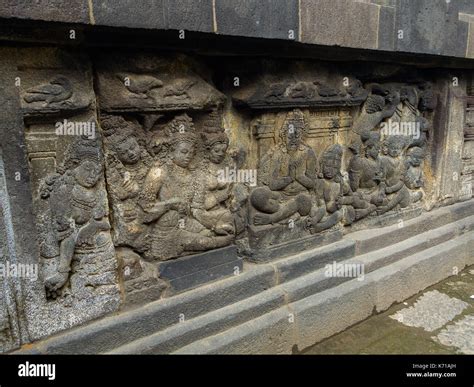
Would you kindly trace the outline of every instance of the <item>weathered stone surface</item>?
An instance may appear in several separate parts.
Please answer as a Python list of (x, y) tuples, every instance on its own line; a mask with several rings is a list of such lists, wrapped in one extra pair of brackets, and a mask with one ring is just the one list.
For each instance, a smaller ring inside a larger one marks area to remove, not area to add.
[(284, 303), (285, 295), (282, 289), (274, 288), (252, 297), (191, 320), (179, 322), (170, 328), (152, 335), (135, 341), (121, 347), (115, 349), (108, 353), (115, 354), (164, 354), (169, 353), (183, 346), (208, 336), (213, 333), (217, 333), (231, 328), (244, 322), (249, 321), (280, 307)]
[(373, 4), (353, 1), (337, 0), (322, 0), (315, 2), (311, 0), (302, 0), (300, 9), (301, 15), (301, 42), (308, 43), (326, 45), (335, 45), (371, 49), (378, 49), (377, 43), (379, 27), (379, 18), (380, 6)]
[(434, 290), (423, 294), (415, 303), (414, 305), (399, 311), (395, 314), (389, 317), (396, 320), (405, 325), (415, 327), (420, 327), (427, 331), (433, 331), (442, 327), (463, 311), (468, 305), (467, 303)]
[(275, 266), (279, 273), (278, 275), (280, 283), (288, 281), (314, 271), (328, 264), (331, 264), (335, 261), (341, 261), (353, 257), (355, 253), (355, 242), (348, 240), (331, 244), (328, 246), (304, 252), (286, 259), (282, 259), (275, 262)]
[(178, 260), (164, 262), (159, 265), (159, 269), (160, 277), (169, 283), (170, 287), (168, 291), (172, 294), (191, 289), (203, 284), (234, 275), (239, 275), (243, 268), (243, 263), (242, 259), (237, 257), (237, 251), (235, 246), (230, 246), (215, 250), (208, 253), (198, 254), (188, 257), (184, 257)]
[[(40, 266), (40, 277), (34, 284), (13, 283), (23, 298), (29, 336), (22, 341), (36, 340), (141, 302), (157, 301), (148, 306), (111, 317), (45, 344), (46, 350), (109, 351), (122, 346), (127, 351), (173, 350), (205, 337), (206, 328), (215, 335), (257, 316), (259, 301), (266, 312), (320, 295), (303, 307), (310, 321), (323, 294), (351, 282), (356, 299), (364, 305), (352, 318), (361, 319), (374, 304), (377, 309), (410, 293), (413, 289), (449, 275), (440, 255), (455, 252), (458, 256), (449, 260), (458, 264), (471, 260), (466, 249), (473, 229), (470, 178), (471, 110), (467, 72), (458, 72), (462, 82), (457, 84), (449, 71), (394, 65), (333, 64), (314, 60), (238, 59), (220, 68), (218, 58), (111, 48), (90, 56), (78, 49), (19, 47), (16, 54), (0, 63), (7, 91), (0, 103), (9, 107), (2, 129), (16, 141), (1, 146), (3, 159), (2, 220), (5, 227), (1, 249)], [(349, 11), (377, 12), (375, 37), (362, 27), (359, 32), (378, 48), (380, 14), (387, 5), (353, 2), (343, 13), (349, 19)], [(326, 274), (327, 265), (362, 268), (356, 278), (370, 294), (353, 282), (355, 276)], [(233, 9), (245, 15), (259, 7), (248, 2)], [(440, 271), (417, 279), (428, 261)], [(230, 68), (245, 67), (242, 77), (229, 81)], [(388, 297), (383, 296), (378, 281), (394, 292)], [(138, 6), (123, 2), (115, 10), (119, 12)], [(175, 321), (189, 321), (189, 336)], [(462, 204), (429, 212), (436, 207), (467, 200)], [(7, 316), (0, 316), (2, 331), (8, 331)], [(334, 326), (337, 331), (352, 319), (348, 316)], [(352, 310), (350, 300), (342, 304), (342, 310)], [(224, 15), (230, 4), (218, 3)], [(176, 5), (176, 13), (188, 4), (183, 1)], [(93, 3), (108, 13), (105, 2)], [(169, 5), (164, 2), (164, 25)], [(196, 12), (206, 12), (207, 1)], [(19, 345), (17, 336), (7, 346)], [(331, 10), (343, 9), (338, 1)], [(364, 282), (366, 273), (374, 282)], [(29, 230), (21, 224), (27, 218)], [(223, 311), (216, 310), (241, 302)]]
[[(271, 308), (278, 306), (271, 301), (279, 299), (278, 294), (285, 294), (285, 302), (290, 303), (285, 324), (291, 322), (296, 323), (293, 306), (297, 302), (319, 294), (324, 294), (339, 305), (339, 299), (354, 300), (351, 292), (370, 284), (369, 294), (373, 303), (367, 307), (367, 313), (371, 314), (375, 304), (378, 310), (383, 310), (392, 304), (394, 300), (401, 301), (409, 296), (451, 274), (454, 266), (460, 270), (473, 259), (468, 253), (472, 246), (472, 239), (468, 233), (459, 238), (446, 238), (441, 236), (452, 236), (451, 228), (459, 228), (455, 222), (434, 230), (440, 235), (427, 242), (423, 233), (418, 241), (421, 251), (415, 248), (413, 241), (416, 237), (408, 239), (405, 251), (398, 254), (382, 249), (376, 253), (353, 258), (341, 262), (365, 264), (365, 273), (362, 281), (351, 278), (331, 278), (326, 276), (324, 268), (294, 279), (266, 292), (265, 289), (277, 285), (276, 279), (280, 275), (268, 265), (249, 266), (241, 275), (128, 312), (93, 323), (74, 332), (49, 339), (33, 351), (52, 353), (94, 353), (100, 351), (110, 351), (122, 346), (132, 352), (134, 347), (142, 351), (160, 351), (160, 344), (169, 345), (170, 350), (186, 345), (180, 352), (220, 352), (221, 348), (210, 347), (209, 342), (220, 342), (220, 337), (233, 343), (242, 339), (242, 343), (236, 345), (247, 345), (247, 335), (252, 336), (254, 331), (249, 327), (260, 327), (260, 318), (221, 333), (240, 321), (238, 311), (253, 310), (252, 317), (257, 317), (259, 301)], [(263, 338), (252, 351), (256, 353), (272, 350), (263, 348), (265, 342)], [(352, 291), (337, 298), (342, 281)], [(359, 304), (347, 302), (347, 316), (341, 320), (348, 322), (351, 308), (358, 308)], [(189, 343), (200, 338), (208, 327), (216, 336)], [(472, 217), (467, 217), (457, 222), (465, 222), (474, 225)], [(339, 309), (332, 303), (327, 310), (336, 313)], [(314, 330), (307, 334), (308, 346), (313, 344), (311, 334)], [(445, 217), (443, 209), (433, 211), (440, 217)], [(300, 259), (296, 255), (294, 259), (296, 267), (300, 266)], [(265, 317), (263, 326), (268, 327), (269, 320)], [(147, 335), (153, 335), (153, 339), (147, 344)], [(168, 319), (169, 325), (158, 325)], [(452, 207), (466, 206), (466, 202)], [(403, 249), (404, 241), (400, 238), (400, 244)], [(259, 282), (258, 289), (252, 286)], [(228, 337), (229, 332), (238, 332)], [(225, 350), (232, 352), (232, 346)], [(139, 340), (128, 346), (133, 340)], [(400, 233), (399, 238), (406, 237)]]
[(217, 31), (218, 34), (245, 36), (277, 39), (294, 40), (298, 39), (298, 2), (294, 0), (217, 0), (215, 4)]
[(396, 47), (395, 44), (397, 38), (396, 31), (396, 8), (394, 7), (384, 6), (380, 8), (378, 27), (378, 49), (390, 51), (395, 50)]
[(71, 0), (66, 3), (60, 0), (53, 0), (33, 2), (22, 0), (5, 0), (0, 8), (0, 17), (7, 18), (32, 19), (60, 22), (79, 23), (89, 23), (89, 8), (87, 0)]
[(403, 34), (403, 39), (397, 39), (397, 50), (411, 52), (421, 52), (438, 55), (465, 56), (465, 51), (467, 40), (467, 33), (466, 26), (458, 23), (459, 3), (455, 1), (451, 2), (447, 2), (444, 0), (421, 0), (415, 1), (405, 0), (401, 0), (398, 7), (397, 24), (397, 33), (402, 30)]
[[(461, 268), (474, 263), (472, 254), (465, 254), (473, 246), (472, 237), (463, 236), (397, 262), (367, 275), (363, 281), (351, 280), (336, 287), (303, 299), (227, 331), (190, 344), (175, 352), (186, 354), (227, 353), (289, 353), (294, 346), (300, 351), (324, 339), (337, 333), (372, 314), (374, 310), (383, 311), (395, 302), (399, 302), (450, 275), (453, 266)], [(262, 339), (256, 338), (255, 331)], [(419, 282), (415, 278), (424, 279)]]
[[(34, 303), (43, 301), (41, 294), (37, 294), (38, 288), (38, 246), (32, 206), (32, 194), (30, 186), (30, 176), (27, 157), (25, 153), (25, 142), (18, 90), (10, 86), (17, 75), (16, 61), (17, 55), (17, 50), (2, 48), (0, 52), (1, 59), (0, 64), (2, 76), (0, 80), (0, 87), (3, 91), (0, 97), (0, 135), (2, 139), (0, 147), (0, 222), (2, 229), (0, 236), (2, 238), (0, 254), (3, 271), (8, 274), (1, 279), (4, 291), (2, 301), (4, 309), (2, 313), (2, 326), (0, 338), (2, 352), (30, 341), (34, 337), (29, 329), (28, 323), (35, 324), (35, 319), (30, 310), (37, 310), (40, 306)], [(36, 270), (36, 277), (27, 278), (19, 274), (10, 276), (4, 265), (29, 265)], [(33, 305), (26, 304), (27, 297), (34, 300)]]
[(436, 337), (439, 342), (444, 345), (456, 347), (461, 354), (474, 354), (474, 316), (468, 315), (460, 320), (446, 326)]
[(182, 348), (174, 353), (178, 354), (287, 354), (291, 354), (297, 339), (297, 329), (294, 319), (294, 314), (292, 310), (285, 307), (266, 314), (265, 315), (224, 332), (196, 342)]
[(214, 32), (213, 7), (213, 0), (166, 0), (166, 9), (167, 13), (166, 18), (167, 24), (167, 28), (172, 29), (193, 31), (206, 32)]
[(275, 285), (275, 274), (273, 268), (266, 266), (259, 266), (248, 272), (182, 294), (147, 305), (144, 309), (139, 308), (122, 314), (118, 316), (108, 317), (100, 321), (79, 328), (69, 334), (58, 335), (46, 341), (32, 351), (44, 353), (96, 353), (109, 351), (130, 342), (152, 334), (157, 331), (171, 327), (179, 323), (180, 319), (186, 321), (224, 307), (260, 293)]
[(165, 9), (166, 5), (166, 0), (147, 0), (138, 2), (131, 0), (100, 0), (92, 2), (93, 6), (93, 12), (95, 23), (99, 25), (128, 27), (135, 28), (166, 29)]

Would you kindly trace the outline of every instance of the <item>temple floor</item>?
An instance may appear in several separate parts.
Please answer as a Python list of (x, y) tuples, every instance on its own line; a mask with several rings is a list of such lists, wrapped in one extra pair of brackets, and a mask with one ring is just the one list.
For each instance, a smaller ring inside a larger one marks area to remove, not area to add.
[(456, 275), (448, 278), (408, 299), (403, 302), (394, 305), (384, 312), (373, 316), (305, 350), (302, 354), (308, 355), (313, 354), (474, 354), (474, 266), (470, 266)]

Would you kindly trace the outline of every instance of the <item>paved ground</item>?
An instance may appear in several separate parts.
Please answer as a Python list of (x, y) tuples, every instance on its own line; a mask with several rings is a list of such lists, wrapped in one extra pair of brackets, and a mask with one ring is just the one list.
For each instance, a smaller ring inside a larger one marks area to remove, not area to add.
[(456, 275), (449, 278), (431, 287), (400, 304), (393, 305), (390, 309), (381, 314), (373, 316), (339, 334), (327, 339), (320, 343), (304, 351), (303, 354), (454, 354), (458, 353), (474, 354), (474, 265)]

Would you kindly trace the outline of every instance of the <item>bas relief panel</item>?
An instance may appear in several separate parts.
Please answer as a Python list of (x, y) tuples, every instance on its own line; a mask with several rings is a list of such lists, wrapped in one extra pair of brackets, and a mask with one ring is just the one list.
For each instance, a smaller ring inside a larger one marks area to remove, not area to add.
[[(216, 278), (212, 271), (221, 264), (206, 257), (206, 252), (221, 251), (237, 260), (246, 258), (260, 262), (278, 256), (280, 251), (296, 251), (338, 239), (358, 225), (371, 225), (375, 219), (422, 208), (427, 196), (425, 184), (430, 167), (429, 153), (437, 95), (433, 84), (423, 79), (411, 82), (358, 80), (355, 76), (345, 77), (327, 70), (324, 78), (312, 73), (310, 65), (303, 73), (294, 72), (289, 79), (264, 76), (227, 95), (219, 90), (205, 66), (185, 59), (149, 57), (145, 55), (120, 61), (108, 56), (97, 58), (97, 107), (92, 86), (86, 87), (78, 74), (55, 76), (51, 70), (42, 70), (28, 76), (34, 82), (22, 91), (28, 149), (40, 238), (45, 295), (50, 302), (96, 297), (100, 294), (120, 294), (121, 298), (138, 299), (152, 288), (154, 299), (161, 297), (172, 282), (161, 274), (184, 266), (189, 267), (188, 276), (203, 272), (210, 274), (203, 282)], [(94, 122), (94, 135), (65, 136), (54, 131), (55, 123), (66, 120)], [(239, 115), (247, 128), (235, 128), (223, 118), (227, 115)], [(238, 140), (250, 135), (250, 147)]]

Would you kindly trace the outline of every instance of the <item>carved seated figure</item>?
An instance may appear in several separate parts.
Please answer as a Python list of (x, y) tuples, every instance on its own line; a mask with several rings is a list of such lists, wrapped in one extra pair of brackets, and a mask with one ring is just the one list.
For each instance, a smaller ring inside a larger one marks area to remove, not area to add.
[(311, 198), (308, 191), (313, 188), (315, 182), (316, 160), (316, 153), (302, 141), (305, 130), (304, 114), (299, 110), (294, 110), (288, 114), (280, 130), (280, 137), (282, 144), (272, 154), (268, 154), (262, 158), (259, 170), (261, 181), (267, 188), (260, 187), (252, 191), (250, 201), (256, 212), (252, 217), (253, 225), (266, 225), (289, 221), (291, 219), (296, 220), (301, 216), (308, 215), (311, 209)]
[(200, 169), (202, 174), (199, 181), (202, 181), (202, 187), (196, 194), (194, 200), (194, 207), (192, 211), (193, 216), (204, 226), (219, 235), (230, 235), (235, 233), (233, 216), (226, 203), (228, 203), (232, 193), (232, 184), (221, 177), (224, 170), (230, 164), (226, 158), (229, 141), (224, 132), (219, 133), (203, 133), (202, 138), (205, 152), (204, 159)]
[(71, 146), (66, 154), (63, 171), (47, 178), (42, 189), (42, 199), (48, 199), (56, 227), (60, 253), (58, 263), (54, 274), (46, 278), (45, 285), (48, 293), (54, 297), (58, 290), (62, 288), (69, 278), (73, 256), (81, 254), (98, 256), (102, 252), (107, 252), (112, 246), (109, 230), (110, 226), (108, 222), (108, 207), (105, 190), (99, 188), (98, 184), (103, 174), (103, 163), (97, 145), (86, 140), (82, 140)]
[(195, 203), (195, 196), (199, 189), (199, 175), (190, 168), (195, 155), (197, 144), (197, 139), (191, 119), (186, 115), (176, 117), (167, 128), (167, 134), (169, 149), (169, 158), (164, 164), (156, 163), (147, 174), (140, 203), (147, 214), (146, 223), (153, 223), (151, 235), (151, 246), (144, 256), (150, 259), (166, 260), (195, 252), (203, 251), (226, 246), (233, 240), (233, 235), (217, 235), (191, 216)]
[(370, 214), (376, 210), (376, 206), (381, 205), (385, 197), (385, 187), (383, 182), (383, 169), (379, 155), (380, 151), (380, 133), (372, 131), (361, 137), (365, 154), (365, 158), (356, 151), (349, 164), (349, 179), (354, 203), (354, 207), (358, 209), (356, 217), (359, 219)]
[(322, 173), (323, 178), (318, 180), (314, 188), (314, 192), (317, 204), (325, 206), (318, 206), (314, 208), (309, 219), (309, 228), (311, 233), (317, 233), (330, 228), (336, 225), (343, 219), (345, 211), (340, 203), (340, 200), (344, 194), (343, 179), (341, 173), (343, 150), (339, 144), (332, 145), (323, 153), (321, 161)]
[(315, 187), (316, 195), (320, 197), (325, 205), (325, 211), (321, 219), (318, 212), (316, 217), (312, 216), (311, 219), (310, 232), (315, 233), (331, 228), (340, 222), (344, 225), (350, 225), (356, 220), (360, 219), (366, 216), (375, 209), (375, 205), (369, 205), (356, 193), (352, 192), (349, 184), (344, 178), (341, 172), (343, 152), (343, 146), (336, 144), (327, 148), (323, 154), (321, 160), (322, 174), (323, 179), (318, 179), (318, 183)]
[(395, 136), (389, 136), (384, 140), (383, 155), (381, 157), (382, 165), (384, 172), (385, 191), (386, 195), (384, 202), (377, 210), (378, 214), (382, 214), (393, 209), (397, 206), (404, 208), (410, 204), (410, 194), (404, 182), (406, 166), (402, 156), (407, 140), (405, 136), (393, 135)]
[(423, 170), (421, 166), (425, 156), (425, 153), (423, 149), (419, 147), (412, 147), (407, 150), (406, 157), (406, 170), (404, 182), (409, 189), (413, 190), (410, 194), (412, 203), (419, 201), (423, 196), (423, 191), (424, 181)]
[(139, 127), (119, 116), (113, 116), (103, 119), (102, 124), (106, 141), (107, 159), (106, 173), (109, 193), (111, 197), (115, 227), (114, 228), (114, 239), (116, 246), (130, 246), (137, 251), (142, 252), (148, 248), (148, 227), (143, 223), (145, 214), (137, 202), (147, 173), (152, 163), (151, 156), (139, 145)]

